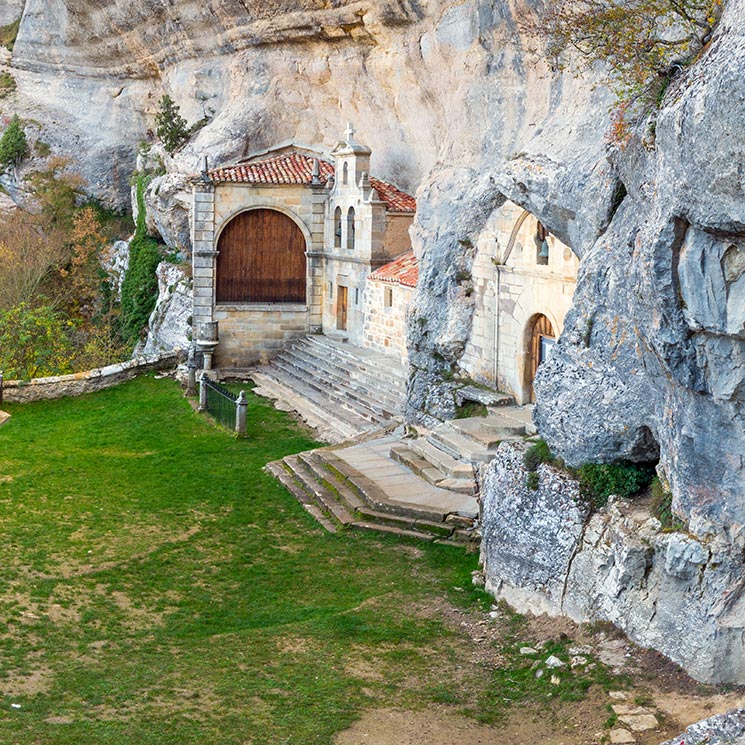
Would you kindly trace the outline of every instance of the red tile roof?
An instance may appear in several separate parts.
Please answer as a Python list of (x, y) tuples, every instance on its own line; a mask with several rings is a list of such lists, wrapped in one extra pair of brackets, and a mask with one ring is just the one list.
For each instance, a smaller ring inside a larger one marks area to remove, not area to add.
[(391, 262), (379, 268), (369, 276), (369, 279), (394, 284), (398, 284), (410, 287), (416, 287), (419, 271), (419, 265), (412, 249), (396, 258)]
[[(295, 152), (272, 156), (259, 160), (211, 170), (208, 175), (214, 183), (280, 184), (287, 185), (311, 185), (314, 157)], [(390, 211), (397, 212), (414, 213), (416, 209), (416, 200), (390, 183), (371, 177), (370, 182)], [(319, 159), (320, 183), (325, 184), (330, 176), (334, 175), (334, 165), (324, 160)]]

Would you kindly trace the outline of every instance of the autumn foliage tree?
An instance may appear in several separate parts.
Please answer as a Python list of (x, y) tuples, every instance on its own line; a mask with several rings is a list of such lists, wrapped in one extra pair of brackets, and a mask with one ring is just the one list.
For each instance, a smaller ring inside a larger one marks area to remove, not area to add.
[(637, 114), (659, 101), (671, 79), (694, 61), (710, 38), (721, 15), (724, 0), (559, 0), (547, 4), (544, 11), (523, 23), (522, 27), (535, 38), (544, 40), (546, 53), (562, 68), (569, 60), (581, 71), (591, 68), (606, 74), (606, 81), (617, 95), (623, 108)]
[(119, 331), (118, 308), (101, 263), (111, 242), (103, 227), (99, 212), (93, 205), (79, 206), (80, 178), (67, 172), (65, 163), (54, 161), (48, 170), (34, 175), (30, 182), (35, 186), (36, 208), (29, 212), (18, 209), (0, 218), (0, 368), (7, 377), (26, 378), (92, 368), (122, 359), (126, 354)]

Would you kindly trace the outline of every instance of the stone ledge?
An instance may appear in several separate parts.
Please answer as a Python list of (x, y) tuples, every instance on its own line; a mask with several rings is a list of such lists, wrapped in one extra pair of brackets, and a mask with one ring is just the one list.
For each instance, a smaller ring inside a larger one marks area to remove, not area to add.
[(46, 400), (79, 395), (104, 389), (133, 378), (146, 371), (174, 367), (183, 357), (181, 349), (170, 352), (142, 357), (96, 369), (72, 374), (33, 379), (29, 381), (13, 380), (3, 382), (3, 396), (5, 401), (15, 403), (24, 403), (41, 400)]

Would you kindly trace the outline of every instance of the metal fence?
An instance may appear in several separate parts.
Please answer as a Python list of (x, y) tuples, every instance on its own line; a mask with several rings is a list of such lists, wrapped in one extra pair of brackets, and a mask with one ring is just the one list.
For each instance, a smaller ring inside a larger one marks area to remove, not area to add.
[(238, 395), (231, 393), (228, 389), (204, 374), (200, 380), (200, 409), (205, 410), (227, 428), (242, 435), (246, 435), (246, 417), (247, 401), (244, 390)]

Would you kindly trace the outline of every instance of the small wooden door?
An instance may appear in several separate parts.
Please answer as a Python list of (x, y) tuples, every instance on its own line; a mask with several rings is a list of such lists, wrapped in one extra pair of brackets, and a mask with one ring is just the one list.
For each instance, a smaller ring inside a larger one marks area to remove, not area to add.
[(531, 402), (535, 402), (535, 393), (533, 387), (533, 383), (537, 371), (540, 364), (548, 358), (552, 352), (555, 341), (555, 333), (549, 319), (543, 315), (538, 315), (533, 320), (528, 352), (527, 368)]
[(348, 304), (348, 288), (345, 286), (338, 285), (337, 290), (337, 330), (347, 330)]

